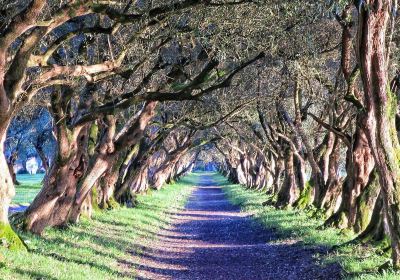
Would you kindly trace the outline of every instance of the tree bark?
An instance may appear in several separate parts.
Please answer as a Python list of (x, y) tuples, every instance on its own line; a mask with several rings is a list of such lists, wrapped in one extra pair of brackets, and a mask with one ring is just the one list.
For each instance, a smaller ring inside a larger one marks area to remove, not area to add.
[(392, 15), (392, 1), (388, 0), (372, 0), (367, 1), (368, 9), (364, 8), (360, 10), (359, 19), (359, 28), (358, 32), (359, 44), (357, 51), (360, 64), (362, 81), (364, 90), (365, 106), (367, 120), (365, 129), (367, 133), (367, 137), (376, 162), (376, 166), (379, 176), (379, 181), (382, 189), (383, 207), (387, 222), (388, 231), (391, 239), (392, 259), (394, 268), (400, 268), (400, 151), (400, 147), (395, 122), (397, 107), (397, 97), (391, 92), (388, 80), (388, 60), (389, 56), (386, 39), (389, 20), (396, 20)]
[(109, 120), (114, 123), (109, 126), (110, 128), (102, 141), (100, 150), (94, 161), (94, 163), (83, 179), (79, 190), (76, 194), (72, 208), (69, 217), (69, 221), (74, 223), (79, 221), (79, 217), (81, 212), (81, 208), (82, 204), (99, 178), (109, 169), (113, 166), (118, 158), (120, 152), (127, 147), (131, 147), (137, 144), (142, 139), (144, 131), (155, 113), (155, 109), (158, 103), (154, 101), (146, 102), (146, 103), (138, 115), (138, 116), (133, 119), (131, 124), (128, 122), (124, 128), (114, 137), (115, 129), (115, 120)]
[(87, 154), (88, 130), (88, 126), (84, 126), (73, 130), (72, 137), (66, 128), (59, 128), (58, 139), (58, 155), (49, 172), (45, 179), (43, 187), (32, 203), (25, 212), (25, 218), (24, 229), (40, 235), (47, 226), (63, 226), (66, 224), (73, 201), (76, 193), (79, 180), (84, 174), (87, 168), (88, 162)]
[(9, 171), (7, 162), (4, 153), (4, 145), (6, 134), (7, 128), (11, 120), (7, 118), (0, 119), (0, 240), (3, 240), (2, 245), (8, 248), (13, 249), (26, 249), (25, 245), (12, 228), (9, 223), (8, 216), (9, 208), (11, 201), (15, 194), (15, 190), (11, 175)]
[(321, 207), (325, 213), (325, 214), (330, 215), (335, 211), (336, 206), (338, 199), (341, 196), (343, 180), (341, 180), (338, 173), (340, 157), (340, 146), (341, 142), (338, 137), (334, 137), (332, 148), (329, 154), (327, 166), (328, 168), (327, 170), (326, 181), (323, 194), (322, 195)]
[(48, 174), (49, 170), (49, 161), (43, 150), (43, 146), (42, 148), (41, 144), (38, 143), (34, 145), (36, 151), (40, 158), (42, 162), (42, 167), (44, 168), (46, 176)]
[(151, 186), (156, 189), (159, 190), (165, 184), (172, 172), (174, 166), (179, 160), (189, 149), (191, 142), (189, 141), (182, 146), (178, 148), (170, 154), (167, 157), (166, 161), (163, 162), (160, 167), (158, 167), (153, 176), (151, 180)]
[(375, 165), (374, 159), (369, 145), (367, 137), (361, 125), (367, 120), (361, 115), (357, 117), (356, 124), (356, 130), (353, 136), (354, 141), (352, 148), (347, 150), (346, 157), (346, 171), (347, 175), (343, 184), (342, 199), (341, 204), (337, 212), (327, 219), (325, 223), (326, 226), (332, 226), (344, 229), (345, 228), (354, 229), (357, 233), (359, 229), (354, 227), (356, 223), (357, 214), (361, 206), (358, 204), (359, 198), (367, 187), (371, 175)]
[(16, 173), (14, 167), (16, 161), (18, 157), (17, 153), (15, 152), (14, 151), (10, 157), (9, 156), (8, 163), (8, 169), (12, 178), (13, 184), (16, 185), (20, 185), (20, 184), (17, 179)]
[(276, 207), (280, 208), (284, 208), (292, 205), (296, 201), (298, 194), (298, 192), (294, 167), (294, 160), (293, 151), (288, 146), (285, 152), (285, 168), (284, 172), (285, 176), (284, 179), (283, 184), (278, 193), (277, 198)]

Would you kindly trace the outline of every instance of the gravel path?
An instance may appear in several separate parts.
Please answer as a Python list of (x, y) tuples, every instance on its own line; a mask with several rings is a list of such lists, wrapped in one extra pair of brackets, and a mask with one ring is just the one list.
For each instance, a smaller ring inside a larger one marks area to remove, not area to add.
[(195, 189), (184, 211), (174, 214), (173, 222), (169, 228), (160, 230), (157, 237), (157, 241), (146, 247), (140, 258), (140, 265), (137, 269), (137, 279), (169, 279), (280, 279), (340, 279), (341, 272), (338, 265), (332, 265), (325, 267), (318, 266), (312, 256), (317, 253), (323, 253), (322, 249), (314, 248), (310, 249), (296, 244), (296, 241), (290, 240), (275, 242), (276, 236), (273, 231), (266, 230), (259, 224), (245, 214), (240, 212), (238, 207), (232, 205), (224, 196), (221, 187), (213, 186), (212, 177), (204, 176), (200, 184)]

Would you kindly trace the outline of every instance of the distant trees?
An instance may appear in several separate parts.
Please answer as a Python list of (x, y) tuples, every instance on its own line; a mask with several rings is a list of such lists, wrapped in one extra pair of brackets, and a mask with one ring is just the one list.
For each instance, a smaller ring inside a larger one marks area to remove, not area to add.
[[(14, 221), (24, 229), (40, 234), (48, 226), (64, 226), (78, 221), (81, 215), (90, 215), (94, 208), (109, 209), (121, 204), (134, 205), (136, 194), (151, 188), (158, 189), (190, 170), (203, 149), (212, 150), (221, 172), (233, 181), (267, 193), (266, 205), (282, 208), (308, 209), (325, 217), (324, 225), (349, 229), (360, 234), (358, 240), (380, 240), (390, 236), (394, 267), (400, 266), (399, 221), (398, 97), (400, 81), (396, 62), (398, 58), (397, 0), (362, 0), (357, 7), (350, 1), (197, 1), (190, 0), (101, 2), (97, 1), (53, 1), (33, 0), (4, 5), (0, 33), (0, 205), (0, 223), (8, 228), (8, 206), (13, 195), (15, 179), (11, 167), (23, 145), (40, 157), (47, 172), (43, 188), (25, 213), (14, 216)], [(21, 119), (30, 100), (35, 101), (30, 119)], [(55, 145), (54, 159), (50, 159), (52, 145)]]
[[(102, 206), (110, 205), (113, 194), (113, 186), (116, 182), (123, 162), (129, 164), (135, 149), (141, 142), (147, 127), (157, 112), (157, 102), (177, 100), (196, 100), (221, 88), (229, 87), (233, 78), (238, 72), (263, 56), (262, 54), (223, 66), (217, 53), (208, 42), (202, 46), (193, 34), (205, 35), (207, 31), (198, 29), (192, 34), (191, 26), (185, 22), (186, 12), (191, 8), (222, 7), (225, 2), (199, 1), (174, 1), (142, 7), (130, 1), (118, 3), (99, 3), (95, 1), (71, 1), (66, 3), (35, 0), (5, 6), (6, 17), (2, 26), (0, 42), (0, 132), (1, 142), (0, 171), (1, 193), (0, 198), (2, 223), (8, 226), (8, 206), (14, 190), (3, 149), (6, 132), (15, 116), (30, 100), (39, 98), (49, 107), (53, 121), (51, 134), (49, 130), (39, 133), (32, 144), (48, 171), (43, 188), (25, 213), (14, 218), (24, 229), (40, 234), (46, 226), (58, 226), (77, 221), (81, 213), (85, 211), (87, 203), (94, 186), (100, 186)], [(180, 159), (192, 148), (189, 144), (181, 153), (167, 156), (169, 164), (174, 164), (173, 168), (163, 166), (156, 174), (157, 188), (180, 172), (185, 164)], [(50, 135), (55, 137), (57, 147), (51, 166), (47, 166), (43, 145)], [(169, 47), (175, 44), (181, 48), (175, 55)], [(239, 5), (248, 1), (227, 1), (231, 4)], [(35, 130), (42, 125), (36, 124)]]
[[(274, 56), (275, 64), (253, 72), (258, 74), (259, 84), (251, 86), (254, 93), (264, 97), (257, 106), (258, 116), (250, 113), (241, 123), (225, 127), (236, 141), (230, 138), (217, 146), (224, 160), (221, 165), (222, 171), (232, 180), (253, 188), (266, 190), (270, 195), (265, 204), (283, 207), (306, 208), (325, 215), (326, 219), (325, 225), (349, 229), (360, 234), (357, 240), (362, 242), (381, 241), (387, 237), (391, 239), (392, 258), (394, 267), (399, 267), (398, 199), (396, 193), (399, 161), (397, 157), (398, 135), (398, 86), (399, 80), (397, 65), (392, 59), (398, 59), (397, 1), (361, 1), (357, 7), (350, 1), (331, 1), (332, 6), (326, 8), (330, 13), (330, 17), (314, 17), (313, 23), (308, 26), (302, 24), (302, 20), (307, 21), (307, 15), (286, 29), (292, 36), (286, 40), (286, 49), (280, 49)], [(254, 184), (253, 174), (261, 175), (260, 171), (254, 172), (252, 166), (264, 166), (268, 172), (264, 172), (261, 187)], [(260, 163), (254, 164), (261, 152), (264, 156)], [(342, 36), (338, 37), (332, 34), (333, 29)], [(308, 42), (301, 43), (306, 37)], [(297, 43), (290, 45), (291, 40)]]

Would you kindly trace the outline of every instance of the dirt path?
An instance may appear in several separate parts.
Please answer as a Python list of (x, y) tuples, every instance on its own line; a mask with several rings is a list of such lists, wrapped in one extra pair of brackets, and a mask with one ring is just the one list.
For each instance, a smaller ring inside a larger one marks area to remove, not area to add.
[(307, 249), (289, 240), (277, 243), (272, 242), (276, 239), (274, 232), (265, 229), (260, 225), (242, 213), (226, 199), (220, 187), (213, 186), (213, 181), (211, 177), (205, 175), (200, 184), (194, 191), (184, 211), (176, 213), (170, 228), (161, 230), (158, 234), (158, 240), (145, 249), (139, 260), (141, 264), (137, 269), (137, 279), (144, 279), (280, 279), (340, 279), (340, 269), (338, 265), (333, 265), (326, 267), (318, 266), (313, 259), (312, 255), (318, 253), (319, 249)]

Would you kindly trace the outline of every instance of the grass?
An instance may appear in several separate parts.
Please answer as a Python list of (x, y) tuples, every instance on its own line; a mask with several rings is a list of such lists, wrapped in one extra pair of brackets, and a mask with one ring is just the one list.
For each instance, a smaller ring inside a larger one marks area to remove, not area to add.
[[(230, 201), (234, 204), (240, 206), (243, 211), (253, 214), (253, 217), (263, 224), (267, 228), (276, 230), (283, 240), (288, 238), (298, 240), (306, 246), (321, 246), (329, 248), (336, 245), (340, 245), (352, 240), (354, 236), (336, 229), (330, 228), (322, 230), (316, 229), (323, 223), (324, 219), (319, 220), (313, 217), (305, 211), (285, 210), (277, 210), (272, 207), (265, 207), (261, 204), (267, 200), (267, 196), (263, 193), (247, 189), (239, 185), (231, 184), (223, 177), (219, 175), (215, 175), (215, 180), (222, 186)], [(337, 250), (323, 256), (316, 256), (318, 262), (324, 264), (332, 262), (336, 262), (340, 263), (345, 272), (345, 279), (363, 279), (396, 280), (400, 279), (400, 274), (392, 271), (385, 271), (378, 274), (378, 267), (389, 260), (389, 256), (380, 254), (378, 249), (371, 246), (353, 245), (340, 246)]]
[(31, 252), (16, 252), (0, 249), (0, 256), (4, 255), (5, 260), (0, 263), (0, 280), (51, 279), (79, 280), (88, 279), (131, 279), (135, 277), (135, 266), (137, 265), (131, 253), (140, 254), (143, 245), (154, 240), (160, 227), (166, 226), (171, 218), (169, 212), (183, 207), (191, 191), (190, 186), (195, 185), (200, 175), (196, 174), (190, 174), (178, 182), (168, 186), (159, 191), (151, 191), (147, 194), (138, 197), (138, 206), (134, 208), (122, 208), (114, 210), (96, 213), (92, 220), (84, 220), (80, 223), (63, 230), (47, 229), (42, 237), (32, 235), (24, 233), (20, 235), (28, 244)]
[(28, 185), (40, 184), (41, 183), (43, 179), (45, 174), (43, 173), (40, 173), (36, 174), (32, 174), (34, 175), (28, 174), (19, 174), (17, 175), (17, 179), (21, 184)]
[(16, 186), (16, 194), (12, 201), (13, 204), (17, 204), (24, 205), (31, 203), (37, 194), (40, 190), (42, 186), (41, 182), (42, 182), (44, 175), (45, 174), (37, 174), (33, 175), (27, 174), (18, 174), (17, 179), (21, 184)]

